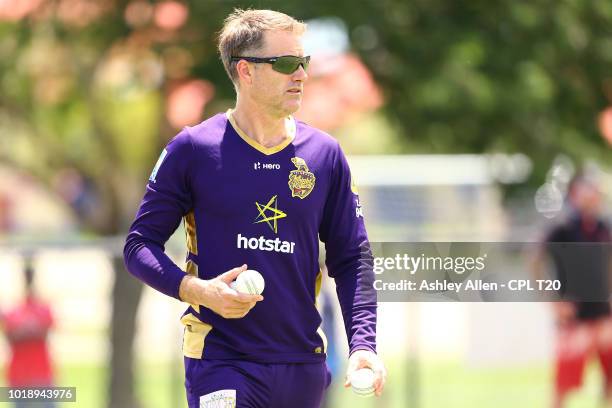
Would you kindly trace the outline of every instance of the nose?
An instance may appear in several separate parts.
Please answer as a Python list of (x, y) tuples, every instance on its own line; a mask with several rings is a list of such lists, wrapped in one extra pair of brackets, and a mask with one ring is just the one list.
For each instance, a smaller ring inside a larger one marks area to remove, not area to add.
[(292, 79), (295, 80), (301, 81), (305, 81), (308, 79), (308, 75), (302, 64), (300, 64), (298, 68), (292, 75)]

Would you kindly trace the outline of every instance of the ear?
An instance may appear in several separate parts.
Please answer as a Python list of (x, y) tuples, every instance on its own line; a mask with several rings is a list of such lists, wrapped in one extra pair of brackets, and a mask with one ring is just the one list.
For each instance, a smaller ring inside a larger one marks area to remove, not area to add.
[(239, 80), (249, 85), (253, 83), (253, 71), (252, 67), (246, 60), (241, 60), (237, 62), (236, 68), (238, 75)]

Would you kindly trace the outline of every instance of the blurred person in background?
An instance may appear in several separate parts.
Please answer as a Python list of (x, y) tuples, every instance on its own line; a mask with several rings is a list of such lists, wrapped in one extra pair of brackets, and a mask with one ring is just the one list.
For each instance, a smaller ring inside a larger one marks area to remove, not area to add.
[(553, 304), (558, 330), (555, 371), (555, 384), (552, 408), (564, 407), (569, 392), (582, 386), (583, 377), (586, 363), (591, 355), (596, 354), (600, 362), (604, 380), (603, 389), (603, 397), (608, 405), (612, 404), (612, 323), (609, 299), (612, 267), (612, 259), (610, 255), (610, 246), (606, 244), (611, 242), (610, 228), (602, 217), (602, 198), (598, 184), (593, 176), (585, 173), (577, 173), (568, 185), (567, 198), (570, 210), (565, 219), (548, 232), (534, 264), (536, 278), (543, 279), (544, 259), (551, 259), (556, 278), (561, 281), (560, 301)]
[[(321, 319), (314, 303), (322, 280), (318, 262), (319, 237), (326, 245), (328, 273), (335, 281), (350, 348), (346, 386), (350, 386), (350, 374), (366, 366), (374, 370), (376, 395), (382, 394), (386, 372), (376, 352), (377, 304), (369, 244), (358, 198), (345, 157), (336, 139), (291, 117), (300, 108), (309, 57), (304, 56), (302, 37), (306, 25), (284, 14), (268, 10), (235, 10), (226, 20), (219, 39), (219, 52), (237, 93), (236, 108), (216, 115), (196, 126), (184, 128), (165, 148), (151, 175), (143, 201), (126, 240), (125, 259), (129, 272), (163, 293), (191, 304), (183, 316), (187, 399), (190, 408), (211, 404), (255, 408), (319, 408), (330, 379), (326, 364), (326, 338), (320, 329)], [(164, 245), (184, 217), (188, 240), (187, 276), (164, 252)], [(228, 285), (247, 269), (247, 264), (261, 273), (266, 281), (264, 296), (238, 293)]]
[(11, 212), (12, 202), (7, 194), (0, 192), (0, 237), (4, 233), (9, 232), (13, 226), (13, 224), (11, 216)]
[[(7, 372), (7, 382), (9, 387), (47, 387), (53, 385), (53, 372), (51, 358), (47, 343), (48, 335), (53, 325), (53, 319), (50, 307), (36, 295), (33, 285), (34, 279), (34, 269), (30, 258), (27, 258), (24, 270), (25, 297), (22, 303), (4, 312), (1, 323), (10, 347), (10, 355)], [(20, 401), (15, 404), (16, 408), (36, 407), (45, 407), (49, 408), (55, 405), (50, 402), (33, 402)]]

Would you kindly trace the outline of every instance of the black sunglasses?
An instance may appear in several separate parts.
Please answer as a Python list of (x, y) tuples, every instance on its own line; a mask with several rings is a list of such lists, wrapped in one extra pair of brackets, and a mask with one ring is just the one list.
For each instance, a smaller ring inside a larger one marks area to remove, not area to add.
[(305, 71), (308, 67), (310, 60), (310, 56), (301, 57), (288, 55), (287, 56), (271, 57), (267, 58), (251, 57), (239, 56), (231, 57), (231, 61), (234, 62), (242, 60), (255, 63), (267, 63), (272, 65), (272, 69), (283, 74), (293, 74), (301, 65)]

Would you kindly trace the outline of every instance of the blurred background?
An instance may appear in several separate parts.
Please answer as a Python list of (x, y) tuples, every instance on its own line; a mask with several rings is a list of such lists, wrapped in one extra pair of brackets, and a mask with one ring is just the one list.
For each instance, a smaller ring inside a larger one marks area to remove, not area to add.
[[(371, 241), (539, 241), (545, 229), (565, 214), (564, 191), (575, 169), (584, 168), (597, 175), (604, 197), (604, 216), (609, 217), (612, 177), (612, 5), (609, 0), (468, 1), (422, 0), (253, 1), (43, 0), (0, 0), (0, 312), (16, 306), (24, 297), (23, 268), (32, 264), (36, 293), (50, 305), (54, 318), (48, 341), (57, 385), (77, 387), (77, 407), (184, 407), (180, 314), (185, 306), (138, 283), (125, 271), (121, 257), (122, 242), (144, 191), (145, 182), (162, 148), (184, 125), (193, 125), (233, 105), (234, 91), (217, 55), (214, 36), (233, 7), (272, 8), (308, 22), (305, 47), (312, 60), (303, 106), (297, 117), (334, 135), (346, 151), (359, 188)], [(329, 279), (323, 297), (326, 332), (335, 331), (330, 360), (337, 372), (328, 400), (328, 407), (540, 407), (550, 405), (555, 326), (547, 304), (507, 303), (384, 303), (379, 306), (379, 350), (389, 368), (389, 382), (384, 397), (362, 401), (343, 388), (346, 341)], [(572, 407), (593, 407), (601, 396), (596, 368), (590, 367), (585, 386), (569, 401)], [(186, 251), (181, 226), (166, 248), (180, 265)], [(7, 340), (0, 342), (0, 368), (8, 364), (10, 350)]]

